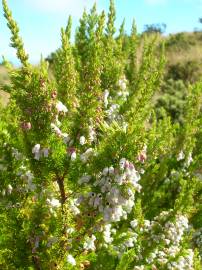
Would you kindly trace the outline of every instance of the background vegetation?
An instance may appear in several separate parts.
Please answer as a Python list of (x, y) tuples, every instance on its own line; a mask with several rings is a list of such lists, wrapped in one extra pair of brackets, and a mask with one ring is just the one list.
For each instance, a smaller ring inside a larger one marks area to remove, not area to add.
[[(167, 36), (163, 36), (163, 31), (160, 25), (146, 25), (144, 33), (139, 35), (139, 57), (137, 56), (138, 59), (141, 54), (141, 45), (145, 35), (149, 36), (151, 39), (156, 35), (159, 42), (165, 42), (165, 52), (166, 64), (164, 76), (164, 82), (160, 89), (154, 98), (154, 103), (160, 116), (161, 114), (159, 108), (164, 107), (174, 121), (182, 121), (183, 115), (182, 109), (185, 97), (186, 97), (188, 85), (192, 84), (200, 79), (202, 75), (202, 31), (197, 31), (190, 33), (186, 32), (171, 34)], [(3, 64), (0, 64), (0, 93), (1, 103), (3, 106), (7, 104), (9, 96), (7, 93), (3, 91), (3, 85), (8, 82), (8, 76), (7, 71)], [(50, 67), (53, 62), (55, 54), (54, 52), (46, 59), (50, 62)], [(125, 34), (124, 45), (127, 51), (129, 40), (127, 35)]]

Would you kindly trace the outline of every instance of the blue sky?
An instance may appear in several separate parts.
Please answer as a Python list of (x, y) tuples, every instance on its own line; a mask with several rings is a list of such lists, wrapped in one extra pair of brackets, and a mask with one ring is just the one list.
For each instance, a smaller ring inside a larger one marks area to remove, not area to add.
[[(9, 7), (12, 9), (13, 15), (20, 27), (20, 33), (23, 38), (25, 45), (25, 47), (30, 56), (30, 60), (33, 64), (38, 62), (41, 54), (45, 57), (60, 46), (60, 30), (61, 26), (65, 26), (69, 14), (71, 14), (73, 18), (73, 29), (77, 26), (84, 7), (88, 9), (92, 6), (95, 0), (8, 0)], [(134, 17), (138, 28), (138, 32), (142, 31), (145, 24), (158, 23), (167, 23), (167, 33), (173, 33), (183, 31), (192, 31), (195, 27), (199, 27), (198, 18), (202, 16), (202, 0), (115, 0), (117, 12), (117, 19), (116, 24), (118, 28), (124, 17), (126, 20), (126, 30), (130, 32), (131, 23)], [(6, 21), (3, 17), (2, 5), (1, 7), (0, 18), (0, 54), (4, 56), (16, 64), (15, 50), (9, 47), (10, 32), (6, 25)], [(109, 0), (96, 0), (98, 9), (108, 11)]]

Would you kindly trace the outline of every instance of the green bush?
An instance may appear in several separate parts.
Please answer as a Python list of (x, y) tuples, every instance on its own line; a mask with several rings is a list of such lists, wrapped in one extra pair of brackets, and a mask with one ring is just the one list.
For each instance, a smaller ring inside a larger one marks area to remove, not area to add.
[(177, 80), (169, 79), (164, 82), (161, 88), (161, 91), (155, 103), (155, 105), (157, 113), (158, 118), (161, 118), (163, 115), (162, 109), (164, 109), (166, 112), (171, 118), (173, 122), (178, 122), (182, 124), (183, 122), (184, 115), (185, 111), (186, 98), (188, 94), (188, 89), (187, 87), (182, 80)]
[(186, 33), (182, 32), (183, 33), (171, 34), (169, 37), (166, 41), (165, 44), (166, 49), (171, 50), (171, 49), (174, 50), (178, 51), (178, 52), (182, 50), (186, 50), (190, 48), (192, 46), (196, 44), (196, 40), (195, 39), (191, 39)]
[(180, 62), (176, 64), (169, 65), (168, 68), (166, 76), (167, 78), (171, 78), (174, 80), (181, 80), (185, 82), (186, 83), (193, 83), (195, 82), (201, 77), (202, 73), (201, 66), (201, 62), (194, 60), (190, 61), (188, 61)]

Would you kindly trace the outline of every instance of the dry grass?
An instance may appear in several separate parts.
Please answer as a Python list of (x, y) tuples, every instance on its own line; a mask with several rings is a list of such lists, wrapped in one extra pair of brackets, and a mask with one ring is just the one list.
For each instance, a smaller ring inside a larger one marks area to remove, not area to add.
[(9, 83), (9, 80), (7, 71), (5, 67), (4, 66), (0, 66), (0, 103), (4, 106), (6, 106), (8, 104), (9, 100), (9, 94), (3, 91), (2, 89), (2, 85)]
[(10, 82), (9, 81), (8, 75), (7, 71), (5, 67), (0, 65), (0, 85), (6, 83)]
[(166, 56), (169, 65), (175, 65), (175, 64), (184, 62), (193, 61), (199, 62), (202, 61), (202, 46), (199, 44), (195, 45), (194, 45), (187, 50), (181, 50), (177, 52), (175, 51), (171, 51), (167, 52)]
[(4, 106), (6, 106), (8, 104), (9, 100), (9, 94), (1, 90), (0, 91), (0, 103)]
[[(178, 63), (188, 62), (191, 61), (195, 61), (200, 63), (202, 60), (202, 32), (190, 33), (183, 32), (185, 33), (181, 33), (173, 35), (169, 35), (169, 36), (164, 38), (165, 42), (169, 42), (170, 46), (167, 47), (166, 51), (166, 55), (168, 62), (169, 65), (175, 65)], [(173, 43), (170, 42), (173, 41)]]

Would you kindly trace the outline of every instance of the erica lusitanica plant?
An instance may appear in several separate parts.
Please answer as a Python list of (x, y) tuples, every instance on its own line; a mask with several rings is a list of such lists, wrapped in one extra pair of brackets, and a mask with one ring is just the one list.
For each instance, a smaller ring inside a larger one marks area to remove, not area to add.
[(153, 96), (160, 87), (164, 69), (164, 56), (163, 45), (156, 44), (155, 38), (151, 36), (140, 37), (133, 22), (130, 35), (126, 35), (123, 22), (118, 32), (115, 28), (116, 13), (113, 0), (111, 0), (108, 14), (97, 12), (95, 4), (89, 13), (84, 11), (75, 35), (74, 43), (71, 42), (71, 17), (66, 27), (61, 29), (61, 47), (55, 52), (51, 66), (43, 58), (38, 66), (31, 65), (19, 33), (18, 25), (14, 20), (5, 0), (3, 2), (4, 15), (11, 33), (11, 46), (16, 49), (18, 58), (21, 62), (21, 67), (15, 69), (5, 60), (10, 77), (10, 84), (4, 88), (10, 93), (10, 101), (8, 106), (1, 110), (0, 135), (0, 270), (47, 270), (52, 269), (67, 270), (202, 270), (201, 258), (202, 252), (202, 120), (201, 108), (202, 82), (190, 86), (184, 107), (184, 120), (182, 125), (172, 122), (162, 108), (161, 119), (157, 118), (153, 106)]

